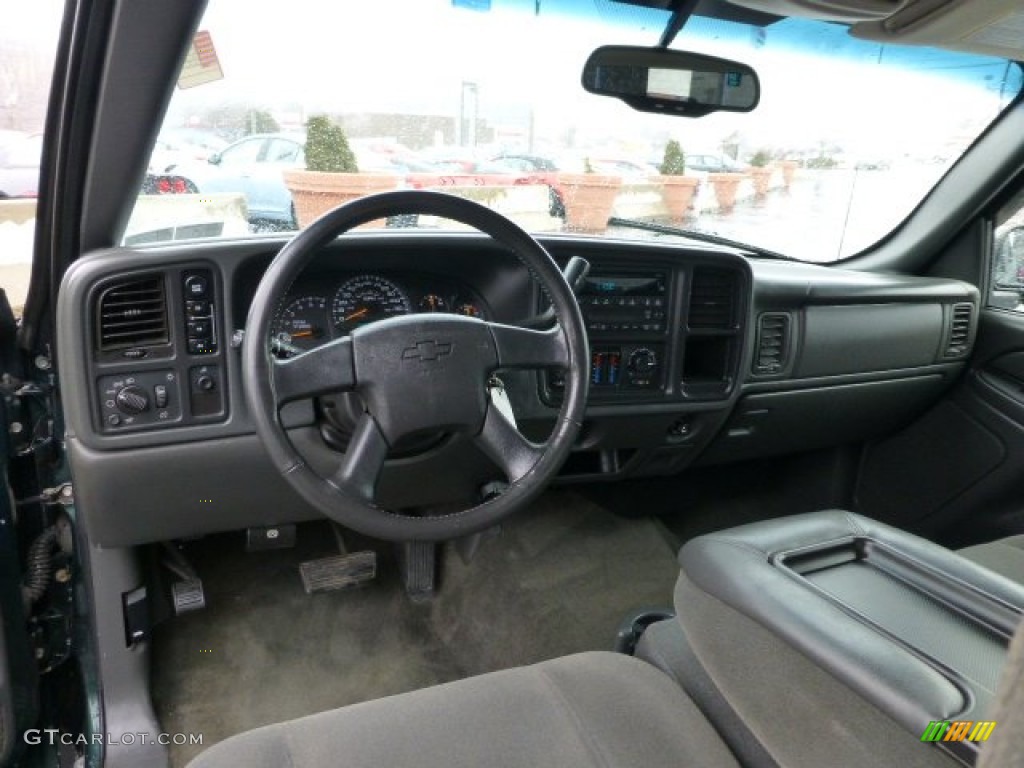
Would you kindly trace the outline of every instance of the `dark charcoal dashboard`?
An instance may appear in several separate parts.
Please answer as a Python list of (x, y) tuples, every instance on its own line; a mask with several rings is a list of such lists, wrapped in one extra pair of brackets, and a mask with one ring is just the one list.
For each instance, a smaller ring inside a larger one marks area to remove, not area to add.
[[(590, 342), (588, 411), (575, 451), (561, 473), (564, 482), (671, 474), (693, 464), (717, 463), (857, 441), (892, 432), (929, 407), (961, 370), (972, 346), (978, 310), (977, 289), (959, 281), (882, 275), (753, 258), (719, 248), (553, 237), (541, 240), (559, 263), (578, 255), (591, 262), (591, 272), (578, 292)], [(179, 245), (97, 253), (80, 260), (66, 276), (59, 304), (59, 362), (68, 419), (68, 445), (74, 457), (76, 494), (90, 499), (90, 535), (100, 544), (112, 546), (316, 517), (272, 469), (258, 443), (243, 395), (237, 334), (245, 328), (249, 304), (279, 241), (257, 239), (244, 243)], [(421, 312), (452, 312), (510, 324), (523, 324), (543, 312), (547, 303), (525, 269), (508, 251), (481, 236), (422, 233), (353, 234), (327, 247), (280, 300), (269, 344), (278, 356), (291, 356), (383, 317)], [(461, 436), (438, 435), (390, 460), (380, 484), (382, 505), (426, 507), (471, 499), (496, 473), (491, 463)], [(293, 441), (313, 466), (328, 471), (337, 464), (357, 402), (345, 397), (289, 404), (281, 415)], [(521, 429), (534, 440), (546, 438), (560, 394), (561, 375), (552, 370), (501, 372)]]

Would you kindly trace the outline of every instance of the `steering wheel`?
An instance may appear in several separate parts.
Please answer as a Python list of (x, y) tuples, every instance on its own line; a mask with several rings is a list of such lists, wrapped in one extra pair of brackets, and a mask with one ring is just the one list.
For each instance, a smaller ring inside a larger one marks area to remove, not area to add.
[[(588, 386), (588, 345), (581, 313), (573, 292), (547, 251), (525, 231), (495, 211), (466, 199), (435, 192), (404, 190), (364, 197), (335, 208), (295, 235), (280, 251), (261, 279), (249, 312), (243, 345), (242, 370), (246, 400), (257, 431), (274, 466), (305, 501), (344, 526), (376, 538), (400, 541), (435, 541), (459, 537), (488, 528), (537, 497), (567, 458), (581, 424)], [(432, 314), (391, 317), (356, 329), (349, 335), (285, 360), (272, 356), (268, 341), (278, 301), (318, 251), (346, 231), (379, 218), (414, 214), (440, 216), (475, 228), (511, 250), (546, 291), (557, 322), (549, 330), (535, 330), (456, 315)], [(429, 431), (466, 434), (502, 471), (509, 484), (500, 494), (466, 510), (434, 516), (415, 516), (381, 508), (375, 501), (375, 488), (390, 447), (406, 436)], [(338, 468), (326, 478), (312, 469), (294, 447), (282, 423), (279, 411), (288, 402), (340, 392), (356, 392), (365, 407)], [(566, 385), (554, 428), (547, 441), (539, 445), (524, 437), (491, 401), (485, 384), (496, 369), (563, 368)]]

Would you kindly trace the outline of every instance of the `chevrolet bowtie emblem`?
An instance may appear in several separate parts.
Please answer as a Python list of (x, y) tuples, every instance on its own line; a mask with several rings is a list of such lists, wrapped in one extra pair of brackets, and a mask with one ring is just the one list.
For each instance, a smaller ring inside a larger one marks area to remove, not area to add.
[(414, 346), (404, 349), (402, 355), (402, 359), (417, 359), (423, 362), (431, 362), (447, 356), (451, 354), (453, 345), (451, 343), (429, 340), (417, 342)]

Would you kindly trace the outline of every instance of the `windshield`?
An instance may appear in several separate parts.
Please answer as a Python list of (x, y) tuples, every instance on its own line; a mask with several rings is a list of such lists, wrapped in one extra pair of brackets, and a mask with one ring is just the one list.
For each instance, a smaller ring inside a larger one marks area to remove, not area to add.
[[(535, 233), (570, 231), (626, 239), (678, 238), (677, 230), (716, 235), (795, 258), (824, 263), (866, 250), (899, 224), (1021, 88), (1021, 69), (1008, 61), (929, 49), (889, 46), (853, 39), (843, 25), (790, 18), (762, 27), (694, 16), (672, 47), (741, 60), (758, 70), (762, 89), (760, 105), (750, 114), (720, 113), (693, 120), (635, 112), (620, 101), (585, 93), (579, 82), (583, 64), (591, 50), (605, 44), (655, 45), (669, 16), (666, 12), (597, 0), (412, 0), (336, 5), (294, 0), (278, 14), (232, 0), (212, 0), (182, 73), (125, 239), (129, 243), (295, 229), (318, 211), (308, 208), (299, 172), (324, 161), (324, 150), (306, 148), (306, 140), (344, 137), (351, 163), (332, 168), (375, 178), (353, 195), (386, 188), (440, 189), (485, 202)], [(389, 220), (387, 227), (445, 227), (447, 223), (406, 216)]]

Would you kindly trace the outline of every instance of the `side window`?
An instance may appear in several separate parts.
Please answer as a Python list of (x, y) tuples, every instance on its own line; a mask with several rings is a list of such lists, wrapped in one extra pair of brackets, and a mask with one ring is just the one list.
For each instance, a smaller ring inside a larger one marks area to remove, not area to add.
[(62, 0), (41, 0), (33, 3), (6, 4), (0, 14), (0, 153), (0, 283), (16, 315), (21, 315), (29, 283), (35, 236), (36, 201), (39, 190), (40, 165), (47, 103), (63, 9)]
[(1024, 312), (1024, 188), (1001, 208), (996, 217), (993, 244), (992, 270), (989, 302), (990, 306)]
[(265, 157), (265, 162), (271, 163), (294, 164), (299, 161), (302, 147), (298, 143), (283, 139), (272, 139), (269, 144)]
[(256, 163), (264, 143), (264, 139), (254, 139), (240, 142), (228, 148), (221, 154), (220, 165), (225, 166), (236, 166)]

